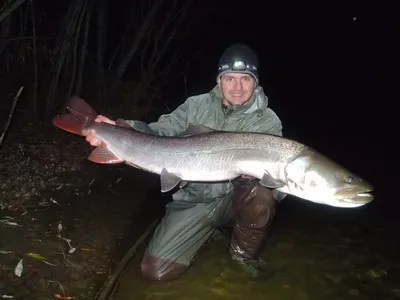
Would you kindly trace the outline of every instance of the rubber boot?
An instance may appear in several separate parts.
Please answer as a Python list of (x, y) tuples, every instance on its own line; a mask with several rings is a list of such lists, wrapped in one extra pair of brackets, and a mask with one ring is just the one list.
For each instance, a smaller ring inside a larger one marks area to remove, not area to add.
[(278, 203), (271, 190), (263, 186), (257, 181), (247, 181), (247, 184), (239, 185), (235, 187), (235, 191), (232, 203), (235, 214), (235, 222), (231, 239), (230, 252), (234, 260), (240, 263), (248, 273), (253, 276), (257, 276), (265, 270), (265, 263), (259, 257), (262, 250), (266, 239), (268, 235), (271, 224), (275, 216)]

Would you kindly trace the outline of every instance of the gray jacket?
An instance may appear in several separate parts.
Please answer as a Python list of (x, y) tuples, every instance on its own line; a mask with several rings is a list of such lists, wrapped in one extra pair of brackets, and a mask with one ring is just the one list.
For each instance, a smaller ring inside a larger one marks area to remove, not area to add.
[[(241, 106), (229, 107), (224, 109), (222, 103), (222, 94), (218, 84), (208, 93), (203, 94), (190, 97), (174, 111), (168, 114), (161, 115), (158, 121), (153, 123), (147, 124), (143, 122), (134, 120), (126, 120), (131, 126), (140, 131), (160, 135), (169, 136), (173, 136), (177, 135), (185, 130), (189, 124), (196, 124), (206, 126), (218, 130), (227, 131), (262, 132), (282, 136), (282, 124), (275, 112), (268, 107), (268, 97), (265, 95), (261, 86), (257, 87), (251, 100), (246, 104)], [(232, 184), (228, 182), (226, 183), (189, 183), (173, 194), (174, 201), (182, 201), (182, 205), (190, 203), (205, 202), (210, 202), (230, 196), (233, 190)]]

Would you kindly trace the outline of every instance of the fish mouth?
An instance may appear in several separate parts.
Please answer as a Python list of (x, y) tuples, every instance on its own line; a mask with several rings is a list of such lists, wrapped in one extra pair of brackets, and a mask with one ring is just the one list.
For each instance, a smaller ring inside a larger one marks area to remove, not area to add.
[(372, 188), (370, 189), (359, 192), (354, 191), (354, 189), (347, 189), (340, 191), (339, 192), (335, 194), (335, 199), (341, 202), (362, 205), (369, 203), (374, 200), (374, 196), (370, 193), (374, 190)]

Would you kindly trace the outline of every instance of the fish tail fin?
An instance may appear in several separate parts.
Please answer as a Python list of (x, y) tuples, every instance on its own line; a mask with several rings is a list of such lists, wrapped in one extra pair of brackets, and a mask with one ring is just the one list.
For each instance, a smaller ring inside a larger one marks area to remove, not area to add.
[(76, 96), (72, 96), (69, 101), (67, 108), (69, 112), (65, 114), (56, 117), (51, 121), (54, 125), (64, 130), (78, 135), (85, 136), (88, 134), (89, 130), (88, 131), (89, 126), (94, 120), (98, 114), (85, 100)]

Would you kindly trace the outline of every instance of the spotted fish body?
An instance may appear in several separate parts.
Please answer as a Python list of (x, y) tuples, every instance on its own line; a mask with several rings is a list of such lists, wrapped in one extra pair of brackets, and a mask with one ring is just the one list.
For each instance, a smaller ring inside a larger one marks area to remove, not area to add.
[(176, 137), (152, 135), (135, 130), (122, 120), (117, 120), (115, 125), (93, 121), (97, 114), (83, 99), (72, 97), (69, 106), (69, 113), (54, 118), (53, 123), (60, 128), (73, 133), (85, 136), (93, 129), (96, 133), (96, 137), (103, 142), (89, 155), (89, 160), (99, 163), (125, 163), (148, 172), (160, 175), (162, 193), (166, 192), (186, 182), (216, 182), (232, 180), (242, 175), (248, 175), (259, 179), (262, 185), (278, 191), (283, 195), (288, 194), (310, 201), (338, 207), (355, 207), (363, 205), (373, 200), (372, 191), (373, 187), (367, 182), (306, 145), (283, 137), (261, 133), (216, 131), (199, 125), (189, 125), (187, 131)]

